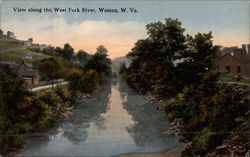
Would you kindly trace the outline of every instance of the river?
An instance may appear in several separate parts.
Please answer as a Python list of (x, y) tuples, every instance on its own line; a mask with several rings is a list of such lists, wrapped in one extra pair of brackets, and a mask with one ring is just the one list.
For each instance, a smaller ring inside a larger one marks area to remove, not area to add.
[(74, 115), (72, 118), (64, 120), (54, 127), (47, 131), (36, 134), (45, 138), (30, 141), (25, 149), (19, 156), (87, 156), (113, 156), (126, 153), (136, 153), (159, 152), (167, 150), (176, 147), (179, 143), (175, 136), (162, 133), (170, 127), (170, 123), (165, 119), (165, 115), (160, 111), (156, 110), (155, 105), (151, 104), (146, 96), (144, 96), (132, 89), (124, 82), (117, 78), (104, 85), (87, 99), (85, 99), (77, 103), (74, 111)]

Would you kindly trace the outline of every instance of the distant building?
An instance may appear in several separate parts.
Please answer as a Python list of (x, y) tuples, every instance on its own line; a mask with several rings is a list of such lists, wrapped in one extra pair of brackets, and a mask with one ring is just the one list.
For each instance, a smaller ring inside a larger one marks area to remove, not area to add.
[(33, 38), (29, 38), (28, 40), (23, 41), (24, 45), (25, 46), (29, 47), (32, 46)]
[(23, 62), (17, 67), (19, 68), (19, 72), (18, 72), (20, 77), (22, 77), (28, 85), (39, 85), (40, 77), (37, 71), (38, 70), (33, 69), (33, 66), (30, 64), (28, 64)]
[(28, 53), (24, 53), (23, 55), (22, 53), (22, 58), (25, 59), (30, 59), (35, 61), (36, 60), (44, 59), (43, 58), (43, 56), (39, 54)]
[(28, 47), (38, 49), (42, 51), (43, 49), (51, 47), (49, 46), (51, 45), (41, 44), (43, 45), (35, 44), (30, 44), (32, 45)]
[(250, 56), (249, 49), (250, 45), (248, 44), (244, 44), (246, 45), (242, 45), (242, 48), (234, 48), (236, 47), (231, 48), (231, 51), (227, 50), (225, 54), (220, 57), (215, 61), (215, 63), (219, 69), (221, 69), (225, 70), (234, 74), (243, 76), (250, 77)]

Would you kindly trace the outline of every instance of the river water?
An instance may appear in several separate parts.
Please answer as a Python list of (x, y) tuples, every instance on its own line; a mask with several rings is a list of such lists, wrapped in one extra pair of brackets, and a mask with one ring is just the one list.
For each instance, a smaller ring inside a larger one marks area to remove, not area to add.
[(76, 104), (74, 111), (74, 116), (70, 119), (62, 121), (56, 126), (45, 132), (38, 133), (45, 138), (32, 140), (27, 146), (20, 156), (84, 156), (114, 156), (120, 154), (131, 153), (159, 152), (176, 147), (179, 143), (175, 136), (162, 133), (167, 130), (170, 126), (169, 122), (165, 118), (164, 114), (156, 109), (154, 105), (150, 103), (148, 98), (131, 89), (125, 82), (115, 78), (108, 83), (102, 86), (99, 90), (92, 94), (90, 98), (83, 100)]

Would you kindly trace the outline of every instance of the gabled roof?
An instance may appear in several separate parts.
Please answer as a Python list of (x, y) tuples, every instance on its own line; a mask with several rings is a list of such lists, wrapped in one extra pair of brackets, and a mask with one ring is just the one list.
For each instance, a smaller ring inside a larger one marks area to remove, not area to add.
[(23, 72), (21, 75), (21, 76), (26, 77), (32, 77), (36, 75), (36, 70), (31, 69), (27, 69), (24, 71)]
[(250, 62), (250, 60), (245, 58), (241, 58), (230, 55), (232, 54), (227, 53), (226, 54), (216, 59), (215, 62), (216, 62), (227, 56), (229, 56), (243, 63), (247, 63)]
[(33, 65), (30, 63), (24, 63), (24, 61), (22, 61), (22, 62), (19, 66), (23, 65), (29, 68), (33, 68)]

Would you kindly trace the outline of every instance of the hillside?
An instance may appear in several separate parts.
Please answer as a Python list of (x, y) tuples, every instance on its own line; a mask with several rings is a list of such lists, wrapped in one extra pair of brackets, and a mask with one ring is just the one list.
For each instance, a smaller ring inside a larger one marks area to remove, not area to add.
[(2, 60), (7, 61), (15, 62), (17, 63), (21, 63), (22, 59), (23, 60), (28, 63), (32, 63), (34, 61), (31, 59), (25, 59), (22, 57), (23, 55), (28, 53), (29, 54), (34, 54), (42, 56), (44, 58), (51, 57), (48, 55), (44, 55), (46, 54), (39, 53), (26, 49), (21, 49), (19, 50), (11, 51), (3, 53), (0, 54), (2, 59)]
[(119, 72), (120, 65), (123, 63), (125, 63), (125, 64), (127, 68), (130, 64), (131, 62), (132, 61), (125, 56), (121, 56), (123, 57), (118, 57), (112, 60), (112, 72)]
[(11, 48), (23, 46), (23, 43), (17, 42), (2, 41), (0, 41), (0, 50), (8, 49)]

